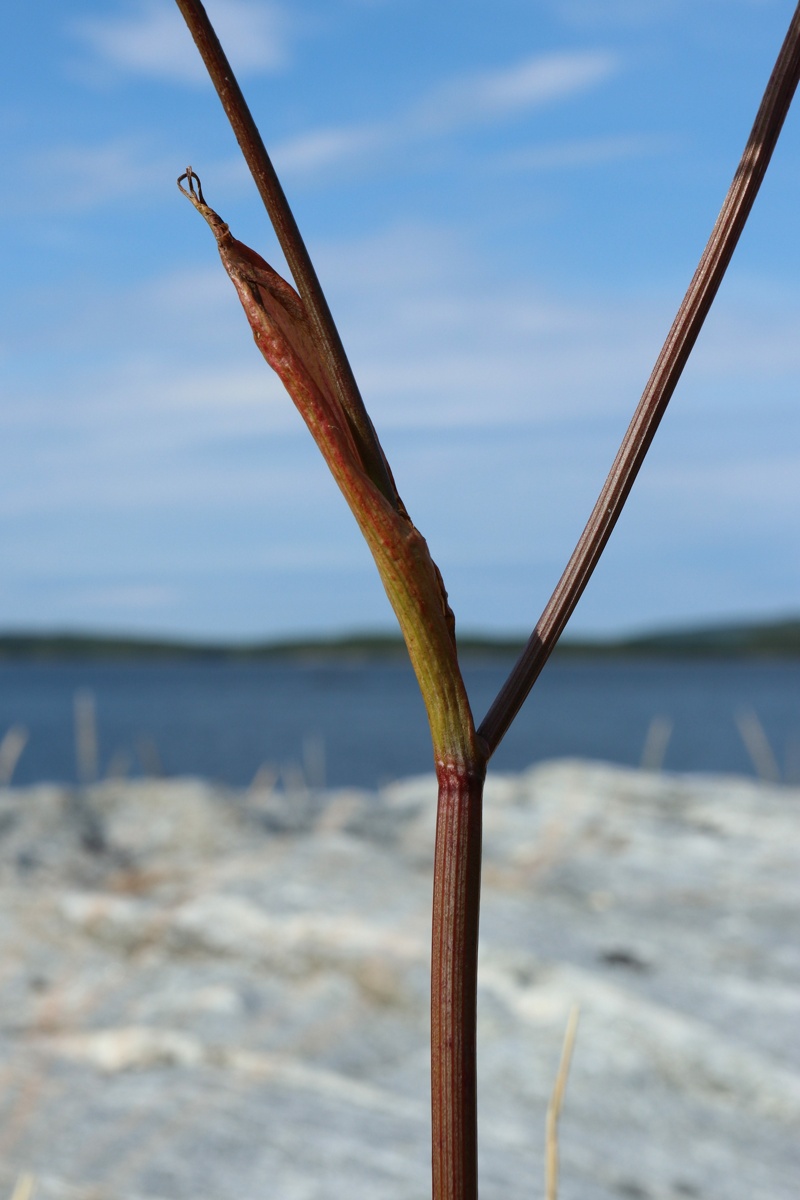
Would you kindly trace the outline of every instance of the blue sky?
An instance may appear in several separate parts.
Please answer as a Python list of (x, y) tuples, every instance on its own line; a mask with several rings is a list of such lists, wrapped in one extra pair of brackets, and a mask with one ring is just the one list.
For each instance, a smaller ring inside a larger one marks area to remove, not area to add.
[[(794, 5), (786, 0), (467, 0), (456, 6), (409, 0), (217, 0), (208, 3), (296, 211), (405, 502), (440, 564), (461, 629), (523, 632), (534, 623), (578, 537), (724, 196)], [(257, 353), (208, 231), (174, 185), (189, 162), (234, 234), (286, 269), (216, 99), (171, 0), (32, 1), (9, 12), (2, 48), (3, 321), (0, 330), (0, 628), (85, 629), (212, 637), (260, 637), (392, 627), (392, 617), (369, 556), (300, 419)], [(570, 627), (576, 634), (795, 612), (800, 608), (800, 105), (790, 116), (750, 225), (625, 515)]]

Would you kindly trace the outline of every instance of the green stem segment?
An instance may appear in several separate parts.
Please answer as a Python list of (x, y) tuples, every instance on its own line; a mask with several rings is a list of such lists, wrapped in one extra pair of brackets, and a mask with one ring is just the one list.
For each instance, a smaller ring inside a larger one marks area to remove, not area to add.
[(279, 376), (305, 422), (351, 510), (372, 553), (405, 639), (425, 702), (437, 760), (471, 761), (477, 753), (472, 715), (457, 660), (454, 625), (442, 579), (424, 540), (401, 504), (391, 502), (371, 476), (364, 451), (349, 422), (327, 360), (319, 349), (315, 328), (301, 296), (254, 251), (233, 237), (223, 219), (205, 202), (196, 174), (189, 167), (177, 184), (206, 221), (215, 237), (222, 262), (234, 285), (262, 355)]

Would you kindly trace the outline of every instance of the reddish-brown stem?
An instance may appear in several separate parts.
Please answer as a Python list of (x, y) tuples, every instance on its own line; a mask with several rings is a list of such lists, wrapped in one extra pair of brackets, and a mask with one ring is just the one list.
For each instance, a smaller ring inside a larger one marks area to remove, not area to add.
[(478, 730), (491, 755), (498, 746), (531, 689), (571, 616), (609, 539), (716, 294), (754, 202), (800, 77), (800, 9), (798, 5), (768, 84), (743, 155), (710, 238), (685, 297), (679, 309), (610, 472), (588, 522), (556, 588), (521, 655)]
[(341, 403), (356, 439), (367, 474), (395, 509), (400, 503), (393, 480), (373, 426), (365, 407), (337, 329), (305, 244), (255, 122), (222, 47), (200, 0), (175, 0), (198, 48), (258, 189), (314, 328), (318, 345), (325, 357)]
[(482, 815), (482, 799), (485, 770), (483, 763), (464, 764), (450, 761), (437, 763), (439, 793), (434, 872), (431, 1003), (432, 1114), (433, 1200), (478, 1200), (477, 1170), (476, 1011)]

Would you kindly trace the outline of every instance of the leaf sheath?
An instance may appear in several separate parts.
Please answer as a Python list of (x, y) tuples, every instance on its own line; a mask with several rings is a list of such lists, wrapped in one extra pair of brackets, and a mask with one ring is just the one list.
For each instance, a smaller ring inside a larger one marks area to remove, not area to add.
[(424, 540), (401, 504), (393, 505), (371, 478), (323, 354), (318, 351), (315, 333), (299, 294), (254, 251), (233, 237), (226, 223), (205, 202), (191, 168), (184, 175), (190, 185), (183, 191), (208, 223), (216, 239), (222, 262), (238, 293), (259, 350), (284, 383), (350, 507), (375, 560), (385, 588), (402, 629), (426, 705), (437, 762), (474, 763), (482, 759), (456, 653), (454, 622), (441, 577)]

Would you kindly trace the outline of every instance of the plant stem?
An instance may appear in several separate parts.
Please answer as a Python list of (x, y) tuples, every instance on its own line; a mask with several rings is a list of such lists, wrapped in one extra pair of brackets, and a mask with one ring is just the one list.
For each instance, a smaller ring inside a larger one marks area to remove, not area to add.
[(492, 755), (526, 698), (561, 635), (586, 586), (614, 528), (715, 297), (758, 192), (800, 77), (800, 3), (795, 12), (762, 100), (750, 137), (714, 228), (593, 511), (562, 576), (521, 655), (478, 730)]
[[(205, 204), (195, 174), (188, 168), (186, 193), (212, 227), (226, 268), (238, 290), (262, 352), (280, 376), (314, 435), (367, 540), (402, 629), (429, 716), (439, 783), (434, 885), (431, 994), (432, 1044), (433, 1200), (477, 1200), (477, 1094), (475, 1049), (482, 806), (485, 754), (475, 735), (474, 722), (458, 664), (452, 620), (442, 582), (423, 541), (400, 502), (370, 423), (369, 445), (377, 448), (392, 494), (375, 479), (352, 421), (349, 425), (359, 452), (354, 462), (329, 413), (325, 395), (313, 385), (319, 374), (297, 352), (302, 340), (299, 316), (294, 331), (286, 308), (280, 315), (274, 296), (282, 290), (274, 279), (269, 296), (269, 266), (231, 237), (227, 225)], [(177, 0), (197, 43), (271, 215), (309, 316), (313, 311), (302, 280), (320, 289), (297, 227), (257, 131), (204, 10), (197, 0)], [(319, 322), (314, 325), (314, 347), (324, 349)], [(263, 288), (253, 275), (254, 267), (262, 276)], [(337, 388), (339, 403), (345, 408), (341, 390)]]
[(341, 403), (356, 440), (368, 475), (394, 508), (402, 508), (392, 476), (373, 426), (365, 407), (328, 304), (293, 214), (254, 120), (223, 49), (200, 0), (175, 0), (198, 48), (258, 189), (316, 334), (317, 343), (324, 354)]
[(477, 1143), (476, 1014), (482, 811), (482, 799), (485, 771), (482, 760), (469, 762), (441, 761), (437, 764), (439, 791), (434, 876), (431, 999), (431, 1029), (433, 1200), (478, 1200)]

